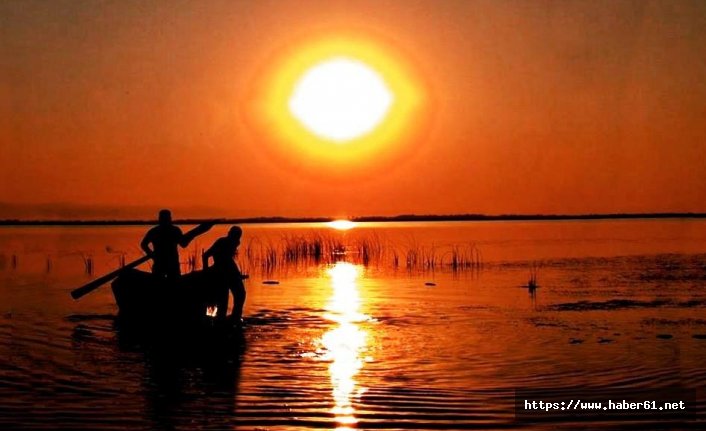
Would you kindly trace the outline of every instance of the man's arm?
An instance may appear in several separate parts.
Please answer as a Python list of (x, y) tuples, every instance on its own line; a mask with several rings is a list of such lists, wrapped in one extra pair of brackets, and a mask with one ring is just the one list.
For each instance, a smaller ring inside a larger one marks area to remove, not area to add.
[(153, 251), (149, 246), (152, 241), (152, 230), (149, 230), (142, 240), (140, 245), (142, 250), (147, 254), (151, 254)]
[(186, 248), (195, 237), (195, 235), (183, 234), (183, 233), (180, 228), (179, 228), (175, 226), (175, 228), (177, 232), (178, 241), (177, 242), (181, 248)]
[(203, 270), (208, 268), (209, 259), (213, 254), (213, 250), (214, 246), (212, 245), (207, 251), (203, 252), (202, 257), (202, 266)]
[(183, 248), (187, 247), (193, 239), (202, 234), (210, 230), (215, 223), (216, 222), (210, 221), (202, 223), (185, 234), (182, 233), (181, 229), (175, 226), (177, 238), (177, 244)]

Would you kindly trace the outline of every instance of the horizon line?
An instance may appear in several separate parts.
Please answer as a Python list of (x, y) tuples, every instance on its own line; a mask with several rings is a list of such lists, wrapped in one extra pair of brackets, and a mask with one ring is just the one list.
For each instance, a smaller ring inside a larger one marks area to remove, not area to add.
[[(706, 219), (706, 213), (696, 212), (658, 212), (656, 213), (604, 213), (570, 214), (476, 214), (469, 213), (461, 214), (402, 214), (391, 216), (364, 216), (343, 218), (353, 222), (416, 222), (471, 221), (537, 221), (572, 220), (674, 219), (681, 218)], [(40, 219), (36, 220), (18, 219), (1, 219), (0, 226), (70, 226), (74, 225), (99, 226), (109, 226), (150, 225), (156, 223), (156, 219), (100, 219), (92, 220), (70, 219)], [(258, 217), (222, 218), (186, 218), (173, 220), (173, 224), (198, 224), (211, 221), (215, 224), (265, 224), (288, 223), (324, 223), (343, 219), (336, 217), (295, 217), (273, 216), (262, 216)]]

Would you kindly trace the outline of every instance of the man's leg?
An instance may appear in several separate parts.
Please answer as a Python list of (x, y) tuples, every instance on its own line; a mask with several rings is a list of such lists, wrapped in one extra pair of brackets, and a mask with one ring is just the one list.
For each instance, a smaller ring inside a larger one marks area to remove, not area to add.
[(237, 280), (233, 289), (234, 303), (232, 318), (238, 323), (242, 318), (244, 304), (246, 297), (246, 293), (244, 285), (242, 280)]
[(220, 320), (226, 318), (227, 314), (229, 294), (229, 290), (224, 286), (218, 293), (218, 298), (216, 303), (217, 309), (217, 318)]

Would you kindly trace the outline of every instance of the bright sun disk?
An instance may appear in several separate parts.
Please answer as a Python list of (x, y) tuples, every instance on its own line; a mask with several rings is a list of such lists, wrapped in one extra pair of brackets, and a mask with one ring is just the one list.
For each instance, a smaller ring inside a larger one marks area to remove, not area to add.
[(360, 61), (344, 57), (335, 57), (319, 63), (308, 69), (296, 84), (289, 100), (289, 109), (293, 116), (309, 130), (319, 137), (337, 142), (345, 142), (362, 136), (374, 130), (386, 116), (394, 98), (392, 93), (381, 76), (375, 71)]

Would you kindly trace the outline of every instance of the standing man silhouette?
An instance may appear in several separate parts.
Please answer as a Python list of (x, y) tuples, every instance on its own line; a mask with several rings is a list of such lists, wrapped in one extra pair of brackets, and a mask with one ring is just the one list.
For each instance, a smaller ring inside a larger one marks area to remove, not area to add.
[(229, 290), (233, 295), (234, 305), (231, 317), (236, 324), (242, 324), (242, 315), (246, 294), (243, 280), (249, 277), (242, 274), (235, 261), (235, 257), (242, 238), (242, 229), (238, 226), (232, 226), (226, 237), (218, 238), (211, 247), (202, 254), (202, 261), (204, 270), (209, 269), (209, 258), (213, 259), (212, 273), (216, 279), (213, 288), (214, 301), (217, 308), (217, 317), (222, 318), (226, 317), (227, 311)]
[(166, 278), (172, 279), (180, 276), (180, 264), (179, 259), (178, 246), (185, 247), (190, 243), (194, 236), (190, 236), (184, 235), (179, 227), (175, 226), (172, 222), (171, 211), (164, 209), (159, 212), (158, 225), (149, 230), (141, 242), (141, 247), (144, 252), (153, 256), (153, 262), (152, 270), (153, 274)]

